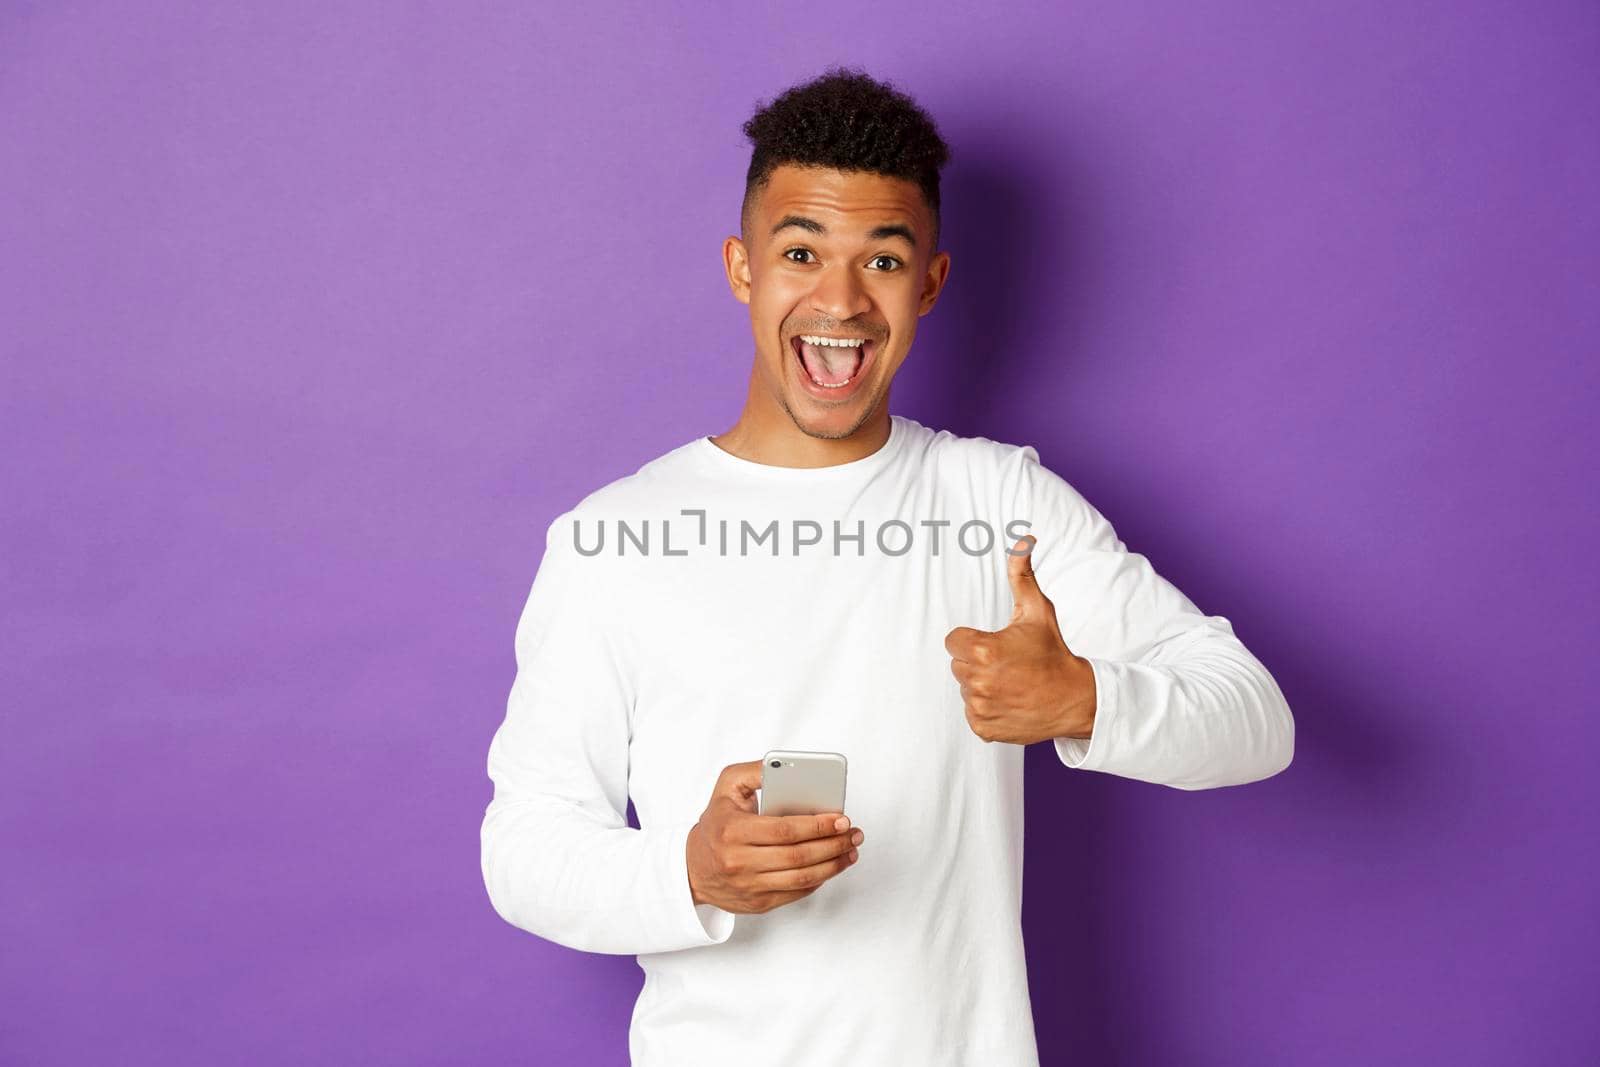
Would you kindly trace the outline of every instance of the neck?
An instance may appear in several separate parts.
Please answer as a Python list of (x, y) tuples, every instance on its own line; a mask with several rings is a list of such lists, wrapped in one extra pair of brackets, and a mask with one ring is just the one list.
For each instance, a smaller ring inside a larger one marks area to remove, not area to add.
[(798, 468), (815, 468), (833, 466), (865, 458), (882, 448), (890, 437), (890, 421), (887, 391), (866, 419), (848, 437), (834, 438), (815, 437), (801, 430), (787, 412), (753, 376), (746, 403), (736, 424), (724, 434), (710, 438), (714, 444), (737, 457), (765, 465)]

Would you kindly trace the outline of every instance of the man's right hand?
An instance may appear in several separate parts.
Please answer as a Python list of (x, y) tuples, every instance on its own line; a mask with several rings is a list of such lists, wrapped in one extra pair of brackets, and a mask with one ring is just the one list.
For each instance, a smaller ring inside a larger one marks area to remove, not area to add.
[(738, 913), (762, 913), (803, 898), (856, 861), (864, 832), (851, 828), (848, 818), (837, 812), (808, 815), (771, 816), (758, 814), (755, 793), (760, 786), (762, 762), (758, 760), (725, 766), (699, 822), (689, 831), (686, 847), (689, 881), (694, 902)]

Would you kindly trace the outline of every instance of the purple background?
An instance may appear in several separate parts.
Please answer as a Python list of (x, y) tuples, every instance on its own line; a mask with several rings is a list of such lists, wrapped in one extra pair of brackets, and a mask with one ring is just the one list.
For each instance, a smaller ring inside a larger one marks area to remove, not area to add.
[(1030, 751), (1025, 917), (1039, 1046), (1046, 1064), (1583, 1063), (1600, 1048), (1596, 888), (1596, 355), (1600, 342), (1600, 9), (1592, 3), (1088, 3), (1014, 6), (1004, 14), (889, 0), (794, 9), (341, 4), (7, 4), (0, 11), (0, 404), (5, 741), (0, 750), (0, 1061), (8, 1063), (622, 1063), (639, 972), (631, 958), (581, 955), (518, 932), (493, 913), (480, 880), (478, 826), (491, 789), (483, 765), (512, 680), (512, 634), (550, 519), (592, 489), (737, 416), (751, 356), (748, 318), (723, 281), (717, 246), (735, 229), (748, 148), (738, 128), (758, 102), (836, 62), (859, 63), (917, 95), (954, 146), (944, 192), (952, 277), (897, 383), (893, 409), (936, 427), (1034, 445), (1205, 611), (1225, 615), (1280, 680), (1298, 720), (1296, 763), (1269, 783), (1196, 794), (1064, 769), (1047, 745)]

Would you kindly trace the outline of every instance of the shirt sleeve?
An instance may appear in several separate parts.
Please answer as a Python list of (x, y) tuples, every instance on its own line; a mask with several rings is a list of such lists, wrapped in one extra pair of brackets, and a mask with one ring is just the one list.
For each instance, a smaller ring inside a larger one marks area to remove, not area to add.
[(550, 524), (544, 554), (515, 632), (516, 671), (504, 719), (491, 739), (486, 766), (494, 791), (481, 825), (481, 874), (496, 913), (514, 926), (566, 947), (599, 953), (636, 954), (670, 951), (722, 943), (733, 933), (734, 913), (693, 901), (688, 879), (685, 843), (693, 822), (637, 828), (627, 826), (626, 809), (632, 690), (607, 613), (615, 604), (602, 593), (604, 561), (579, 555), (572, 541), (571, 511)]
[(1190, 790), (1242, 784), (1271, 776), (1288, 767), (1293, 755), (1294, 723), (1287, 701), (1269, 671), (1240, 641), (1226, 616), (1204, 614), (1178, 588), (1158, 574), (1144, 554), (1129, 551), (1106, 518), (1063, 478), (1041, 465), (1033, 447), (1023, 450), (1023, 483), (1032, 503), (1030, 533), (1036, 537), (1034, 571), (1041, 589), (1054, 605), (1060, 630), (1070, 649), (1091, 663), (1096, 687), (1096, 717), (1089, 739), (1058, 738), (1053, 742), (1064, 765)]

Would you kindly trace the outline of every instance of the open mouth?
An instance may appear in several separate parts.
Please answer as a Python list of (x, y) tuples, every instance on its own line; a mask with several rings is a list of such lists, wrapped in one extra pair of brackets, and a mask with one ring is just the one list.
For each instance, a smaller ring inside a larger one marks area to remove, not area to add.
[(802, 371), (819, 388), (827, 390), (844, 389), (856, 381), (869, 362), (874, 344), (870, 339), (858, 337), (831, 337), (824, 335), (797, 335), (791, 339), (790, 344), (800, 362)]

